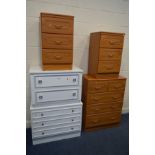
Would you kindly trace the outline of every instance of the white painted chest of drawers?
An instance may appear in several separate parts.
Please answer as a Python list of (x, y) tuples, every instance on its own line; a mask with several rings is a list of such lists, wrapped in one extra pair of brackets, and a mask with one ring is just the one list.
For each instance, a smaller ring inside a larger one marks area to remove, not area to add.
[(82, 108), (81, 96), (82, 84), (82, 70), (73, 66), (73, 70), (60, 71), (43, 71), (39, 68), (30, 68), (31, 94), (31, 116), (32, 136), (33, 144), (37, 144), (54, 141), (69, 138), (80, 136), (81, 132)]

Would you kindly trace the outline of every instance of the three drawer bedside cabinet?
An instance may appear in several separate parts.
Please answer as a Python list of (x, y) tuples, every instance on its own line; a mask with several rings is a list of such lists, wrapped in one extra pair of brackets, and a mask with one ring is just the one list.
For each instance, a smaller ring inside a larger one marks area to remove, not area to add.
[(73, 16), (56, 14), (50, 13), (41, 13), (40, 20), (41, 18), (41, 31), (42, 51), (42, 66), (43, 70), (65, 70), (72, 69), (73, 55), (73, 32), (74, 18)]
[(31, 118), (32, 136), (33, 144), (37, 144), (49, 142), (69, 138), (76, 137), (81, 135), (82, 107), (81, 97), (82, 79), (82, 70), (73, 66), (73, 70), (50, 71), (42, 71), (41, 67), (35, 67), (30, 69), (31, 93), (31, 108), (30, 106), (31, 114)]

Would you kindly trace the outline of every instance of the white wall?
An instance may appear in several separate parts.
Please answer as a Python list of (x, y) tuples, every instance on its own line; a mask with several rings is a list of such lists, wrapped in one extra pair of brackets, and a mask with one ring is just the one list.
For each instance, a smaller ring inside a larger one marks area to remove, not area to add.
[[(129, 76), (129, 67), (128, 69), (129, 57), (128, 53), (129, 51), (129, 47), (128, 38), (129, 40), (128, 28), (129, 22), (128, 24), (129, 13), (128, 11), (129, 7), (128, 0), (27, 0), (27, 4), (26, 9), (27, 9), (26, 20), (27, 28), (26, 32), (27, 36), (27, 44), (26, 42), (27, 50), (27, 112), (27, 127), (31, 126), (30, 125), (30, 93), (29, 76), (28, 71), (30, 66), (39, 65), (41, 64), (41, 60), (40, 55), (41, 55), (40, 44), (40, 37), (39, 22), (40, 12), (45, 12), (72, 15), (74, 16), (74, 43), (73, 60), (73, 64), (78, 66), (83, 69), (86, 74), (87, 72), (88, 64), (88, 60), (89, 34), (92, 32), (99, 31), (122, 32), (126, 33), (125, 38), (122, 60), (121, 70), (120, 74), (128, 78)], [(123, 108), (123, 112), (128, 112), (129, 108), (129, 102), (128, 79), (127, 82)]]

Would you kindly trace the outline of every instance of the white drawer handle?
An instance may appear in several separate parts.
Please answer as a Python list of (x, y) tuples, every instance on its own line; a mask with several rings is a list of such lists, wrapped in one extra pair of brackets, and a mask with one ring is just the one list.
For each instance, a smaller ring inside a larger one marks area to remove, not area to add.
[(38, 83), (41, 84), (42, 84), (42, 80), (38, 80)]

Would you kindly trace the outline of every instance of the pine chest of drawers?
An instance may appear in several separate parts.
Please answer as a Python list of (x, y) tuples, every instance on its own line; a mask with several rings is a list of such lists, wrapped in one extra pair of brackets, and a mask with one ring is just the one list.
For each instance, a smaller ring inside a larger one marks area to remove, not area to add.
[(118, 76), (120, 69), (122, 53), (124, 38), (124, 33), (120, 33), (102, 32), (93, 32), (95, 33), (91, 33), (90, 37), (89, 54), (89, 61), (88, 74), (92, 75), (96, 77), (98, 76), (103, 77), (107, 75), (107, 76), (111, 74), (112, 76), (116, 75)]
[(61, 70), (72, 69), (73, 53), (73, 31), (74, 17), (72, 16), (47, 13), (41, 13), (41, 30), (42, 50), (42, 58), (43, 70)]
[(81, 97), (82, 75), (82, 70), (77, 68), (73, 68), (72, 70), (58, 71), (42, 71), (41, 68), (31, 68), (30, 72), (31, 88), (31, 118), (32, 134), (33, 144), (38, 144), (58, 140), (80, 136), (81, 130), (82, 106)]
[(117, 78), (97, 78), (87, 75), (84, 76), (83, 89), (83, 94), (82, 98), (83, 104), (83, 129), (86, 130), (92, 130), (97, 128), (101, 128), (115, 125), (119, 123), (121, 118), (121, 114), (123, 102), (126, 79), (126, 78), (120, 76)]

